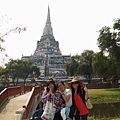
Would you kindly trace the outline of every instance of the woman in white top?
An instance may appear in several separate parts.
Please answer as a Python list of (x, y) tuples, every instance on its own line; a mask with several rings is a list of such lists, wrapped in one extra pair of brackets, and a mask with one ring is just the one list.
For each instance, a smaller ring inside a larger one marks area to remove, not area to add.
[(58, 81), (57, 84), (58, 91), (60, 92), (62, 97), (65, 102), (65, 106), (61, 109), (61, 115), (63, 119), (63, 120), (70, 119), (69, 117), (70, 109), (70, 108), (72, 104), (72, 94), (70, 89), (66, 89), (65, 86), (65, 85), (62, 81)]

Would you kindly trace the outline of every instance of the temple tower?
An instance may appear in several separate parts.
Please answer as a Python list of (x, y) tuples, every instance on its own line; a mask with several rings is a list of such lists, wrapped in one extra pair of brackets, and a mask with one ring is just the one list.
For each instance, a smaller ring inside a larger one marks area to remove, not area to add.
[(48, 11), (46, 23), (44, 28), (43, 33), (39, 41), (37, 41), (37, 45), (34, 53), (32, 56), (22, 56), (22, 59), (30, 59), (34, 60), (35, 64), (40, 68), (41, 75), (47, 76), (51, 76), (55, 74), (59, 74), (63, 75), (65, 74), (65, 70), (64, 65), (68, 62), (70, 61), (71, 57), (70, 55), (62, 55), (62, 54), (59, 47), (59, 42), (55, 40), (55, 38), (53, 34), (53, 30), (51, 25), (50, 12), (49, 5), (48, 7)]

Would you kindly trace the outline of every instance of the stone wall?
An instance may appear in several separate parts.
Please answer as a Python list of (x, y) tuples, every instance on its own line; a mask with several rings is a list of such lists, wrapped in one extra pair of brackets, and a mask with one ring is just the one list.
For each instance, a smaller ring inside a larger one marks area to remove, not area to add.
[(102, 88), (100, 89), (105, 88), (118, 88), (120, 86), (117, 84), (112, 84), (108, 82), (94, 82), (96, 83), (91, 83), (87, 84), (87, 88), (90, 89), (99, 89)]

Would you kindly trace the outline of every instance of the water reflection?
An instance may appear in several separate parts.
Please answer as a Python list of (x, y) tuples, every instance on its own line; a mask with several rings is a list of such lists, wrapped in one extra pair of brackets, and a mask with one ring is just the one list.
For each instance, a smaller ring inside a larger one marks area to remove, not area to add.
[(120, 118), (120, 102), (118, 103), (106, 103), (98, 104), (94, 104), (94, 108), (90, 110), (89, 111), (89, 116), (94, 116), (94, 120), (96, 118)]

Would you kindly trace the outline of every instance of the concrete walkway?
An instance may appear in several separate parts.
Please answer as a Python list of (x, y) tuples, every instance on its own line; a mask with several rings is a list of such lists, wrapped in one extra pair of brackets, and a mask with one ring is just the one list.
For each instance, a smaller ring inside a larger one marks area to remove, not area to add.
[(14, 120), (16, 110), (20, 109), (18, 108), (22, 108), (22, 106), (26, 103), (28, 98), (30, 94), (30, 92), (27, 93), (16, 97), (15, 97), (6, 101), (0, 108), (0, 120)]

